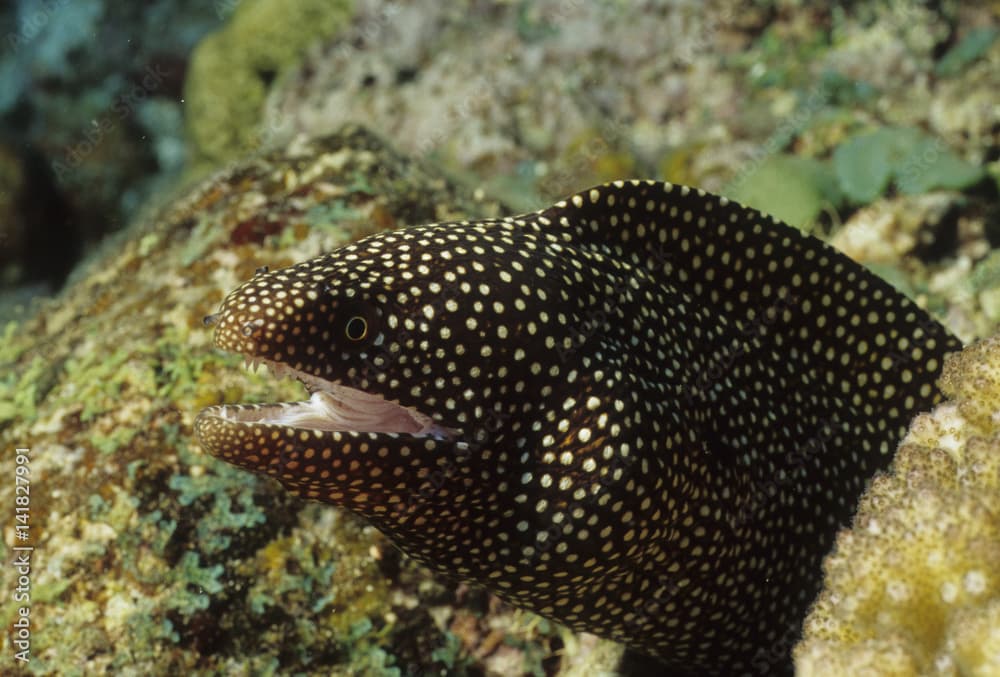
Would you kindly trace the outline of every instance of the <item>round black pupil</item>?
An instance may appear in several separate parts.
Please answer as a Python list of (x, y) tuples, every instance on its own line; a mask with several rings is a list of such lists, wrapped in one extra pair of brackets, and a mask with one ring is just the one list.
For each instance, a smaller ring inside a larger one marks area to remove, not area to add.
[(364, 337), (366, 329), (366, 323), (364, 319), (359, 317), (354, 317), (347, 323), (346, 332), (348, 337), (353, 340), (358, 340)]

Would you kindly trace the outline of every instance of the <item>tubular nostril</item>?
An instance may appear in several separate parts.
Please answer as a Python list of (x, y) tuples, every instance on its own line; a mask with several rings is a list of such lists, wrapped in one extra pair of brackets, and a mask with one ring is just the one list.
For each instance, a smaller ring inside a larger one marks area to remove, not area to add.
[(267, 273), (269, 269), (267, 265), (259, 267), (255, 270), (255, 276)]
[(203, 317), (203, 325), (207, 327), (207, 326), (211, 326), (217, 323), (220, 317), (220, 313), (213, 313), (215, 314), (210, 314)]

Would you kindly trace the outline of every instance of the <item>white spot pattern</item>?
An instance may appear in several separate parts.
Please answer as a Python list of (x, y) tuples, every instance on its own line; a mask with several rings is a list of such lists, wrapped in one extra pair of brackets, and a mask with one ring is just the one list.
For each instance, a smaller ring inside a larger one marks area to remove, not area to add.
[[(503, 219), (431, 225), (378, 234), (303, 264), (255, 276), (225, 299), (216, 329), (218, 346), (410, 406), (460, 435), (318, 431), (256, 422), (266, 405), (211, 408), (200, 416), (196, 428), (206, 450), (231, 462), (273, 476), (298, 495), (341, 505), (367, 517), (410, 555), (435, 568), (483, 584), (514, 603), (583, 630), (626, 642), (682, 671), (723, 675), (750, 668), (761, 647), (777, 646), (797, 626), (818, 589), (821, 560), (868, 479), (883, 467), (912, 414), (939, 398), (933, 384), (944, 354), (960, 346), (944, 329), (892, 288), (823, 243), (736, 203), (689, 188), (651, 182), (617, 182), (585, 191), (538, 213)], [(359, 316), (367, 324), (364, 340), (345, 337), (345, 323)]]

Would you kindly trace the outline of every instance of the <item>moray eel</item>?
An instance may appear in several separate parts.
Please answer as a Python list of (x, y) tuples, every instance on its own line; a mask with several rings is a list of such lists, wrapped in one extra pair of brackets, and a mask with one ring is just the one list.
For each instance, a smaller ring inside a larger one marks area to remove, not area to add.
[(831, 247), (752, 209), (699, 190), (665, 183), (631, 181), (597, 186), (537, 212), (509, 218), (436, 224), (379, 233), (304, 263), (257, 275), (230, 294), (213, 317), (215, 345), (302, 381), (312, 394), (307, 402), (209, 407), (198, 416), (195, 429), (205, 450), (226, 461), (274, 478), (296, 495), (341, 506), (367, 518), (409, 555), (439, 572), (483, 585), (514, 605), (620, 642), (662, 662), (670, 674), (780, 673), (790, 670), (790, 650), (821, 581), (821, 562), (872, 475), (886, 466), (911, 417), (940, 399), (935, 384), (945, 354), (961, 344), (906, 297)]

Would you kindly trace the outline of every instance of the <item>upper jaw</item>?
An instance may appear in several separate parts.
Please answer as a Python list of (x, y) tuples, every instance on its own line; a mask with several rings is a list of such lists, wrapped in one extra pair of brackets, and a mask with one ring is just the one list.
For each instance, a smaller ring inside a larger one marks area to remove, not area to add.
[(268, 359), (246, 357), (249, 366), (265, 365), (277, 377), (294, 377), (304, 384), (312, 395), (305, 401), (253, 406), (225, 405), (211, 408), (212, 413), (232, 422), (281, 425), (307, 430), (343, 432), (398, 433), (441, 439), (456, 439), (459, 432), (436, 423), (431, 417), (412, 408), (387, 400), (381, 396), (333, 382)]

